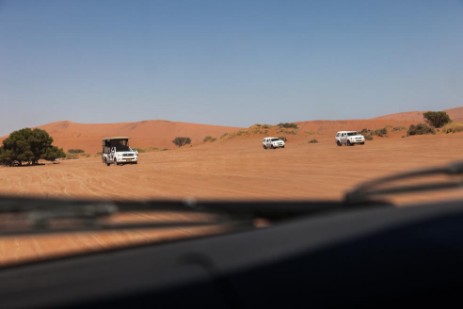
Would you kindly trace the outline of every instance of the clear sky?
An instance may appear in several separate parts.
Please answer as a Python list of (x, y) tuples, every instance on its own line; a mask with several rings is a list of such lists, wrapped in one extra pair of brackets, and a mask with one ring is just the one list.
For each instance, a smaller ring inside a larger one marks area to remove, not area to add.
[(22, 128), (63, 120), (85, 123), (106, 123), (155, 119), (247, 127), (256, 123), (274, 123), (307, 120), (368, 118), (396, 112), (419, 110), (439, 110), (463, 105), (463, 0), (457, 0), (373, 0), (355, 1), (333, 0), (322, 1), (270, 0), (182, 0), (121, 1), (75, 0), (16, 0), (0, 1), (0, 136)]

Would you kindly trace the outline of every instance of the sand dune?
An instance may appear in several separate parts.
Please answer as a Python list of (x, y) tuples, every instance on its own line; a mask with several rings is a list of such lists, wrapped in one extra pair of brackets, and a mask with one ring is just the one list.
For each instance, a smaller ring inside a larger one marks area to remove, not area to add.
[[(205, 137), (210, 136), (218, 140), (226, 134), (233, 135), (241, 130), (247, 130), (248, 128), (198, 124), (160, 120), (146, 120), (148, 121), (99, 124), (85, 124), (68, 121), (61, 121), (38, 126), (45, 130), (53, 137), (55, 146), (61, 147), (66, 151), (70, 149), (81, 149), (90, 154), (95, 154), (101, 150), (101, 139), (110, 136), (128, 136), (132, 147), (142, 148), (173, 149), (177, 147), (171, 141), (178, 136), (186, 136), (191, 138), (193, 146), (202, 144)], [(378, 129), (386, 127), (393, 128), (407, 127), (412, 124), (423, 122), (422, 111), (413, 111), (382, 116), (370, 119), (348, 120), (326, 120), (304, 121), (297, 122), (299, 129), (297, 134), (279, 131), (275, 130), (254, 135), (263, 136), (267, 134), (272, 135), (283, 135), (294, 140), (304, 139), (309, 135), (333, 135), (336, 131), (348, 129), (354, 130), (369, 129)], [(445, 110), (454, 121), (463, 121), (463, 107)], [(2, 141), (6, 136), (0, 138)]]
[[(199, 125), (161, 121), (130, 123), (88, 125), (69, 122), (58, 122), (42, 126), (55, 138), (55, 144), (66, 149), (79, 148), (94, 153), (99, 150), (101, 137), (126, 134), (132, 138), (132, 143), (139, 147), (158, 146), (174, 149), (141, 153), (139, 165), (121, 166), (105, 166), (98, 156), (62, 161), (58, 164), (46, 163), (40, 166), (0, 167), (0, 195), (77, 198), (124, 199), (138, 200), (151, 199), (251, 199), (255, 200), (296, 199), (341, 199), (346, 192), (362, 181), (413, 168), (445, 164), (462, 159), (463, 147), (463, 133), (405, 137), (406, 133), (403, 129), (393, 132), (392, 128), (405, 127), (416, 120), (401, 113), (373, 119), (340, 121), (316, 121), (298, 122), (298, 129), (265, 128), (261, 127), (241, 128)], [(112, 246), (192, 236), (207, 232), (181, 229), (171, 231), (147, 233), (119, 233), (108, 235), (89, 235), (31, 238), (11, 237), (0, 241), (0, 264), (75, 251), (104, 249)], [(392, 129), (388, 137), (376, 137), (362, 146), (341, 147), (335, 146), (334, 135), (338, 129), (378, 129), (384, 127)], [(262, 136), (267, 135), (285, 135), (288, 140), (286, 149), (263, 150), (260, 141)], [(453, 192), (445, 191), (428, 195), (421, 194), (393, 200), (400, 201), (428, 201), (433, 198), (451, 198), (463, 196), (461, 190)], [(175, 148), (170, 144), (173, 137), (180, 135), (190, 136), (195, 144), (191, 147)], [(213, 142), (203, 143), (202, 139), (207, 135), (219, 137), (225, 133), (229, 134)], [(451, 115), (462, 115), (463, 108), (451, 110)], [(308, 143), (316, 138), (317, 143)]]
[(172, 141), (176, 136), (187, 136), (191, 138), (193, 145), (201, 143), (206, 136), (211, 136), (216, 138), (227, 132), (235, 131), (238, 128), (232, 127), (205, 125), (179, 122), (175, 122), (160, 120), (149, 120), (150, 121), (102, 124), (84, 124), (67, 121), (63, 121), (47, 124), (39, 127), (48, 132), (54, 139), (54, 144), (65, 149), (81, 149), (91, 154), (101, 151), (101, 139), (105, 137), (116, 136), (129, 136), (132, 147), (144, 148), (151, 147), (171, 149), (176, 148)]
[[(396, 121), (402, 121), (414, 123), (424, 122), (423, 113), (427, 111), (413, 111), (411, 112), (404, 112), (381, 116), (373, 119), (381, 120)], [(456, 107), (454, 108), (445, 110), (445, 111), (453, 121), (463, 121), (463, 107)]]

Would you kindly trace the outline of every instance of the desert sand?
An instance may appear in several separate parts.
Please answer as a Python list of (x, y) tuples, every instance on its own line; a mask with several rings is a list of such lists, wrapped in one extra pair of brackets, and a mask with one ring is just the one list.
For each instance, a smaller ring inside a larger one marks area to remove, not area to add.
[[(73, 148), (85, 149), (88, 155), (78, 159), (63, 160), (58, 164), (46, 162), (41, 166), (0, 167), (0, 195), (77, 198), (138, 200), (153, 199), (190, 199), (261, 200), (342, 199), (344, 194), (362, 181), (411, 169), (445, 164), (462, 159), (463, 149), (463, 133), (430, 135), (406, 137), (406, 128), (417, 120), (415, 112), (387, 116), (365, 120), (325, 121), (298, 122), (298, 130), (280, 130), (270, 129), (264, 133), (262, 127), (241, 128), (221, 127), (165, 122), (163, 127), (160, 121), (129, 124), (123, 124), (128, 130), (121, 129), (121, 124), (105, 125), (81, 125), (68, 122), (61, 122), (43, 126), (55, 138), (55, 145), (66, 149)], [(0, 239), (0, 264), (87, 250), (96, 250), (112, 246), (193, 236), (214, 231), (210, 229), (176, 229), (159, 232), (134, 232), (97, 234), (24, 237), (8, 237)], [(167, 149), (140, 153), (138, 165), (106, 166), (97, 154), (102, 136), (121, 135), (134, 136), (131, 142), (132, 147)], [(336, 147), (334, 135), (338, 129), (378, 129), (388, 126), (390, 133), (387, 137), (375, 137), (364, 145)], [(262, 136), (277, 134), (287, 136), (287, 145), (286, 149), (264, 150), (261, 145)], [(442, 198), (449, 199), (463, 196), (461, 192), (443, 192), (403, 198), (404, 202)], [(193, 136), (193, 144), (179, 148), (171, 147), (173, 136)], [(463, 108), (453, 109), (453, 120), (463, 115)], [(216, 138), (215, 142), (203, 142), (203, 137), (208, 135)], [(317, 139), (317, 144), (308, 142)]]

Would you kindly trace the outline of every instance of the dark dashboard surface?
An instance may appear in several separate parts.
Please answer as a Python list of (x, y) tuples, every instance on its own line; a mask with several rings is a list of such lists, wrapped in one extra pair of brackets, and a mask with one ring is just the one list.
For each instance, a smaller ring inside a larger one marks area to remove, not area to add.
[(463, 201), (451, 201), (422, 206), (399, 208), (383, 207), (305, 217), (276, 224), (266, 228), (164, 244), (142, 246), (0, 269), (0, 307), (129, 307), (173, 307), (234, 308), (285, 307), (291, 308), (362, 307), (385, 307), (409, 305), (448, 305), (454, 302), (461, 303), (460, 292), (463, 285)]

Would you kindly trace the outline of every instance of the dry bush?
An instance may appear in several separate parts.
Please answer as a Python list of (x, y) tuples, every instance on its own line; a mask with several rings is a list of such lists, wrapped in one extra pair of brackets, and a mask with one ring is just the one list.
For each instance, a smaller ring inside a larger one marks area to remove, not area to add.
[(463, 132), (463, 124), (462, 122), (456, 123), (453, 122), (446, 125), (442, 128), (442, 132), (447, 134), (452, 133), (454, 133)]
[(435, 134), (435, 129), (423, 123), (418, 123), (420, 124), (412, 125), (410, 126), (407, 132), (408, 137), (409, 136), (418, 135), (432, 134)]

